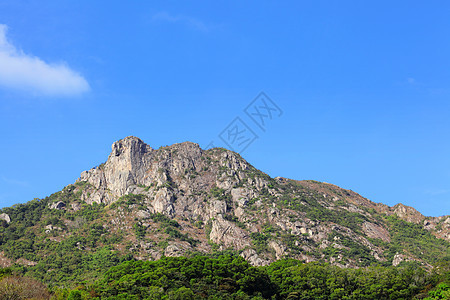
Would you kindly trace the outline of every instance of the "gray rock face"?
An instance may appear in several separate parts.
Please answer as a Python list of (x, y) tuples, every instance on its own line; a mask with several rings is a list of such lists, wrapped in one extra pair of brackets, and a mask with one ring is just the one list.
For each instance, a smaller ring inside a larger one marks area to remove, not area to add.
[(0, 215), (0, 220), (3, 220), (7, 222), (5, 223), (10, 223), (11, 221), (10, 216), (8, 214), (4, 213), (3, 213), (1, 214)]
[(398, 266), (404, 259), (404, 255), (400, 254), (397, 253), (394, 257), (392, 263), (393, 266)]
[(135, 137), (128, 137), (112, 144), (112, 151), (104, 165), (82, 173), (78, 181), (87, 181), (96, 189), (85, 199), (88, 203), (99, 202), (110, 203), (122, 196), (128, 193), (130, 187), (134, 186), (139, 183), (144, 183), (145, 174), (149, 161), (147, 158), (152, 151), (151, 147), (147, 145), (141, 140)]
[(249, 249), (245, 249), (241, 254), (242, 257), (248, 261), (249, 261), (249, 263), (255, 266), (264, 266), (269, 264), (271, 262), (262, 258), (258, 256), (257, 252), (253, 249), (247, 248)]
[(270, 241), (269, 243), (269, 247), (273, 249), (275, 251), (276, 257), (277, 260), (282, 259), (286, 254), (287, 247), (281, 243), (276, 241)]
[(244, 207), (248, 202), (252, 197), (253, 199), (254, 194), (253, 192), (247, 189), (243, 188), (235, 188), (231, 190), (231, 194), (233, 202), (234, 202), (240, 207)]
[[(186, 170), (197, 170), (197, 163), (201, 157), (202, 151), (197, 144), (187, 142), (180, 144), (176, 144), (166, 151), (157, 151), (153, 149), (138, 138), (134, 137), (127, 137), (112, 144), (112, 151), (106, 163), (96, 168), (83, 172), (77, 181), (80, 182), (86, 181), (93, 186), (83, 197), (86, 202), (91, 203), (95, 202), (108, 204), (113, 202), (122, 196), (131, 193), (136, 193), (140, 186), (149, 186), (153, 184), (159, 187), (169, 186), (173, 181), (172, 179), (185, 175)], [(155, 211), (162, 212), (172, 212), (171, 204), (173, 197), (167, 188), (155, 195)]]
[(418, 211), (411, 207), (403, 205), (404, 204), (399, 203), (393, 207), (393, 212), (399, 217), (409, 222), (415, 223), (419, 223), (422, 222), (423, 216), (423, 215), (418, 212)]
[(170, 242), (168, 246), (166, 248), (164, 252), (164, 255), (170, 257), (175, 257), (182, 256), (188, 252), (190, 250), (192, 250), (192, 248), (190, 244), (186, 242)]
[(73, 202), (75, 203), (71, 203), (71, 206), (72, 210), (77, 211), (81, 209), (81, 204), (77, 202)]
[(227, 206), (225, 201), (217, 200), (212, 200), (210, 206), (210, 218), (218, 217), (217, 216), (218, 214), (223, 215), (227, 210)]
[(162, 188), (156, 192), (154, 199), (155, 199), (152, 203), (155, 212), (170, 215), (172, 215), (174, 211), (173, 203), (174, 199), (174, 197), (171, 191), (166, 188)]
[(401, 262), (405, 261), (406, 262), (410, 261), (414, 261), (418, 260), (414, 258), (406, 255), (404, 254), (397, 253), (394, 257), (392, 263), (393, 266), (398, 266)]
[(373, 238), (380, 239), (386, 242), (390, 242), (390, 235), (388, 231), (384, 228), (380, 226), (370, 222), (364, 222), (362, 227), (364, 232), (365, 232), (368, 237)]
[(50, 209), (56, 209), (61, 210), (65, 208), (66, 206), (66, 204), (64, 202), (60, 201), (53, 203), (50, 205)]
[(231, 247), (237, 250), (240, 250), (248, 246), (251, 246), (250, 237), (246, 231), (236, 226), (236, 224), (226, 220), (225, 220), (220, 216), (212, 221), (212, 227), (210, 235), (210, 240), (215, 243), (223, 245), (226, 248)]
[(151, 217), (149, 216), (151, 216), (149, 212), (143, 210), (139, 210), (138, 212), (137, 210), (136, 216), (141, 219), (147, 219)]

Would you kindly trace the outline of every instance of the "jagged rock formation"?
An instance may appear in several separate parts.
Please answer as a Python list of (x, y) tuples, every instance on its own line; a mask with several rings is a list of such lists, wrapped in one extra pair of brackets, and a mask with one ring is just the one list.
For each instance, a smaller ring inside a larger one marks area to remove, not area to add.
[[(403, 261), (418, 261), (428, 265), (425, 255), (414, 247), (404, 247), (402, 253), (398, 252), (399, 235), (394, 229), (395, 219), (386, 218), (391, 215), (415, 224), (440, 238), (450, 241), (450, 217), (425, 217), (412, 208), (399, 204), (393, 207), (373, 202), (353, 192), (327, 183), (291, 180), (282, 177), (272, 178), (252, 166), (238, 154), (225, 149), (217, 148), (203, 151), (196, 143), (186, 142), (154, 150), (137, 137), (127, 137), (112, 144), (112, 150), (106, 162), (90, 170), (83, 172), (75, 184), (68, 186), (45, 205), (54, 213), (62, 216), (59, 224), (38, 223), (36, 231), (44, 232), (47, 238), (58, 242), (74, 235), (88, 224), (91, 231), (99, 231), (102, 237), (117, 236), (125, 237), (109, 246), (125, 254), (131, 252), (136, 259), (159, 259), (162, 255), (175, 256), (226, 250), (234, 251), (255, 265), (265, 265), (275, 260), (288, 257), (309, 261), (326, 261), (341, 266), (364, 266), (372, 263), (389, 264), (399, 264)], [(90, 205), (101, 211), (100, 216), (89, 223), (82, 214)], [(76, 248), (88, 251), (90, 247), (79, 242)], [(3, 213), (0, 218), (10, 223), (10, 217)]]

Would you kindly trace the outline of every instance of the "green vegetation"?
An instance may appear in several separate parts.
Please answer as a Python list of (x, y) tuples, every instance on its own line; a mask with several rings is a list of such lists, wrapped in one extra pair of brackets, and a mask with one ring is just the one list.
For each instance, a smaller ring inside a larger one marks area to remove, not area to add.
[(114, 209), (118, 207), (123, 206), (127, 208), (131, 205), (141, 205), (144, 201), (146, 196), (141, 194), (128, 194), (121, 197), (115, 202), (110, 205), (110, 209)]
[[(82, 283), (72, 289), (53, 288), (53, 299), (61, 300), (78, 299), (168, 299), (237, 299), (241, 300), (254, 299), (415, 299), (448, 299), (450, 291), (450, 270), (448, 266), (429, 273), (422, 269), (411, 266), (399, 267), (372, 267), (356, 269), (347, 269), (320, 263), (304, 263), (290, 259), (277, 261), (266, 267), (253, 267), (240, 256), (223, 255), (216, 258), (197, 256), (189, 258), (183, 257), (165, 257), (157, 261), (140, 261), (128, 260), (111, 267), (107, 272), (102, 272), (93, 284)], [(49, 299), (50, 295), (38, 281), (24, 277), (11, 276), (11, 270), (0, 270), (0, 296), (11, 290), (11, 281), (17, 286), (31, 285), (40, 291), (45, 297), (34, 299)], [(103, 264), (111, 257), (99, 255), (99, 262)], [(29, 299), (17, 297), (4, 299)], [(14, 289), (15, 293), (21, 289)]]
[[(365, 221), (369, 221), (367, 217), (362, 214), (349, 211), (345, 208), (347, 204), (343, 201), (336, 203), (337, 207), (332, 209), (323, 206), (327, 201), (323, 196), (316, 191), (304, 187), (299, 184), (290, 183), (285, 186), (280, 187), (284, 189), (284, 194), (281, 198), (281, 205), (299, 212), (306, 213), (306, 217), (315, 221), (330, 222), (344, 226), (351, 229), (357, 233), (361, 233), (361, 224)], [(294, 196), (289, 196), (289, 194), (296, 195)]]
[(252, 241), (256, 251), (258, 252), (256, 253), (261, 253), (267, 250), (267, 246), (268, 240), (270, 237), (270, 235), (268, 234), (256, 232), (252, 232), (251, 235)]
[(435, 290), (429, 292), (429, 296), (431, 297), (424, 298), (427, 300), (438, 299), (450, 299), (450, 284), (446, 283), (440, 283)]
[(385, 218), (389, 227), (392, 238), (392, 242), (386, 245), (390, 256), (393, 257), (397, 251), (398, 252), (404, 249), (416, 257), (420, 257), (434, 266), (438, 261), (450, 261), (450, 250), (449, 243), (442, 239), (438, 239), (429, 232), (423, 229), (420, 225), (407, 222), (400, 219), (396, 216), (389, 216)]
[(337, 238), (340, 244), (347, 248), (338, 249), (331, 247), (327, 247), (324, 253), (336, 258), (338, 253), (344, 254), (344, 257), (350, 257), (359, 261), (360, 265), (365, 266), (369, 266), (372, 264), (377, 262), (375, 258), (371, 255), (371, 251), (368, 247), (354, 241), (350, 238), (339, 233), (334, 232), (329, 235), (328, 239), (331, 243)]
[(224, 201), (229, 205), (231, 201), (231, 195), (224, 190), (224, 189), (216, 187), (215, 187), (210, 190), (211, 196), (220, 200)]

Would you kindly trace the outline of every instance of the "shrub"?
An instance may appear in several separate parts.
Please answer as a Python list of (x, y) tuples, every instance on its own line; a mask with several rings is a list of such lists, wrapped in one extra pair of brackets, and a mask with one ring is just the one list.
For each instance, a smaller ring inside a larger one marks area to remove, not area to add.
[(43, 300), (44, 299), (50, 299), (50, 295), (47, 289), (43, 284), (36, 280), (31, 278), (25, 277), (8, 276), (3, 278), (0, 282), (0, 299), (12, 299), (16, 300), (29, 299)]

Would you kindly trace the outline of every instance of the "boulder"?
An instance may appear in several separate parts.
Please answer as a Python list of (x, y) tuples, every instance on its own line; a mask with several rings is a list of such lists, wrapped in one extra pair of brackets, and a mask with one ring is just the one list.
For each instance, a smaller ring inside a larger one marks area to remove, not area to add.
[(0, 214), (0, 220), (2, 220), (7, 221), (5, 222), (9, 224), (11, 221), (10, 216), (8, 214), (4, 213)]

